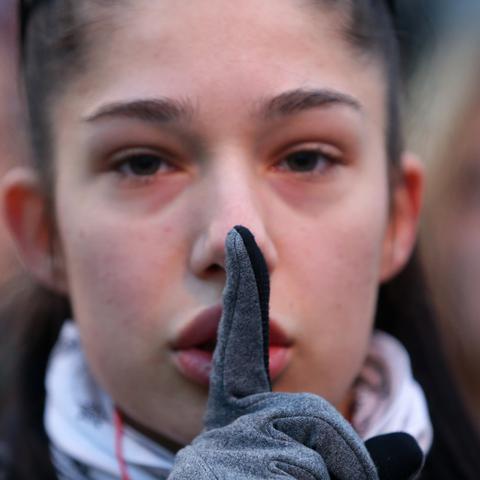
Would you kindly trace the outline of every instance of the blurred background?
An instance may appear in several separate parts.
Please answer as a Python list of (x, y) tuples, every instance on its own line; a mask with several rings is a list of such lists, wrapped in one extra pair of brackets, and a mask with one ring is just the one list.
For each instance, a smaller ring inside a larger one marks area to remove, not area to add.
[(418, 63), (429, 56), (433, 50), (445, 43), (445, 34), (472, 18), (472, 12), (478, 9), (479, 0), (394, 0), (396, 11), (396, 24), (403, 50), (405, 71), (406, 75), (413, 74)]
[[(406, 89), (404, 113), (407, 145), (424, 160), (427, 176), (427, 189), (420, 241), (420, 250), (437, 311), (443, 340), (450, 362), (473, 418), (480, 429), (480, 278), (480, 57), (479, 0), (397, 0), (395, 22), (402, 48), (402, 59)], [(16, 2), (12, 0), (0, 0), (0, 177), (12, 165), (26, 161), (28, 149), (25, 139), (25, 122), (18, 77)], [(4, 228), (0, 222), (0, 284), (11, 287), (14, 277), (18, 289), (21, 271)], [(0, 366), (0, 384), (6, 367), (3, 362)], [(2, 289), (0, 304), (8, 293)], [(14, 352), (3, 352), (9, 356), (14, 356)]]
[(406, 67), (406, 97), (405, 120), (407, 146), (421, 157), (426, 169), (426, 191), (420, 235), (420, 250), (426, 273), (426, 278), (432, 294), (445, 349), (454, 373), (476, 426), (480, 430), (480, 160), (480, 32), (479, 26), (480, 0), (451, 1), (443, 0), (421, 1), (406, 0), (401, 4), (405, 10), (399, 20), (408, 40), (404, 44), (404, 63)]
[[(16, 28), (17, 24), (15, 14), (16, 2), (11, 0), (0, 0), (0, 177), (11, 166), (16, 162), (23, 161), (25, 143), (23, 137), (24, 133), (23, 122), (23, 111), (18, 90), (16, 42)], [(16, 260), (12, 250), (11, 244), (0, 218), (0, 283), (6, 282), (16, 271)]]

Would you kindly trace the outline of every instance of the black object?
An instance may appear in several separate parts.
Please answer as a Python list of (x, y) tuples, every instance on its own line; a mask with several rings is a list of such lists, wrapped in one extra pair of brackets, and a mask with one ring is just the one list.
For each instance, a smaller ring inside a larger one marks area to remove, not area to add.
[(377, 468), (378, 473), (380, 480), (411, 480), (416, 479), (422, 468), (424, 463), (424, 456), (422, 451), (413, 437), (407, 433), (399, 432), (376, 436), (366, 441), (365, 445), (369, 453)]

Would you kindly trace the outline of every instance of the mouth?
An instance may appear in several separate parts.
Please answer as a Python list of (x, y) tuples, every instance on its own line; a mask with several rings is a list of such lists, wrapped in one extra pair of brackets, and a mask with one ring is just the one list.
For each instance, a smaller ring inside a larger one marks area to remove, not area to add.
[[(206, 309), (189, 322), (172, 345), (174, 364), (182, 375), (188, 379), (203, 386), (208, 386), (212, 367), (213, 354), (216, 346), (217, 338), (217, 332), (222, 313), (221, 304)], [(272, 382), (279, 377), (286, 368), (289, 362), (292, 343), (286, 334), (274, 319), (270, 319), (269, 371)]]

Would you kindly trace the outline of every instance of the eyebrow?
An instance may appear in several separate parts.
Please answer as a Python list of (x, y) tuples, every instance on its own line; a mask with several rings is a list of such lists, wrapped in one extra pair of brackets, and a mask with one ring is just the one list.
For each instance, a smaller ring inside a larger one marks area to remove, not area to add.
[(297, 114), (311, 109), (328, 107), (334, 105), (345, 106), (357, 111), (361, 111), (362, 109), (360, 102), (350, 95), (330, 89), (295, 89), (283, 93), (268, 100), (261, 108), (261, 113), (264, 118), (268, 119)]
[(92, 114), (86, 117), (85, 121), (90, 122), (110, 118), (114, 118), (119, 117), (135, 119), (150, 123), (157, 123), (161, 124), (190, 119), (195, 110), (192, 103), (187, 100), (179, 100), (167, 98), (159, 98), (157, 99), (141, 99), (124, 102), (116, 102), (107, 104), (102, 106)]
[[(150, 123), (161, 124), (190, 120), (194, 114), (196, 110), (192, 101), (167, 98), (159, 98), (157, 99), (140, 99), (124, 102), (114, 102), (102, 106), (92, 114), (86, 117), (84, 121), (91, 122), (103, 119), (120, 117), (134, 119)], [(261, 101), (260, 108), (253, 113), (267, 120), (279, 117), (297, 114), (310, 109), (328, 107), (334, 105), (345, 106), (357, 111), (362, 111), (361, 103), (350, 95), (329, 89), (294, 89), (282, 93), (271, 98)]]

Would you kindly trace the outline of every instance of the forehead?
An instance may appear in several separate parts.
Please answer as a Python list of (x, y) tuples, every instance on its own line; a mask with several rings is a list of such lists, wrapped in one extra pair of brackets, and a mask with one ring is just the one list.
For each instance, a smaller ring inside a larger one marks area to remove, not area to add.
[(85, 115), (99, 103), (112, 103), (140, 97), (171, 97), (180, 99), (187, 97), (202, 106), (232, 109), (233, 103), (241, 109), (262, 98), (297, 88), (332, 88), (349, 94), (364, 103), (377, 122), (384, 123), (384, 81), (381, 67), (378, 62), (358, 54), (348, 42), (341, 29), (343, 18), (336, 9), (326, 9), (318, 1), (282, 0), (243, 0), (237, 3), (226, 0), (200, 0), (179, 2), (175, 0), (135, 0), (115, 8), (113, 17), (103, 33), (101, 21), (92, 26), (101, 34), (91, 50), (90, 64), (86, 72), (78, 77), (77, 91), (82, 93), (82, 101), (87, 98), (91, 103), (84, 102)]

